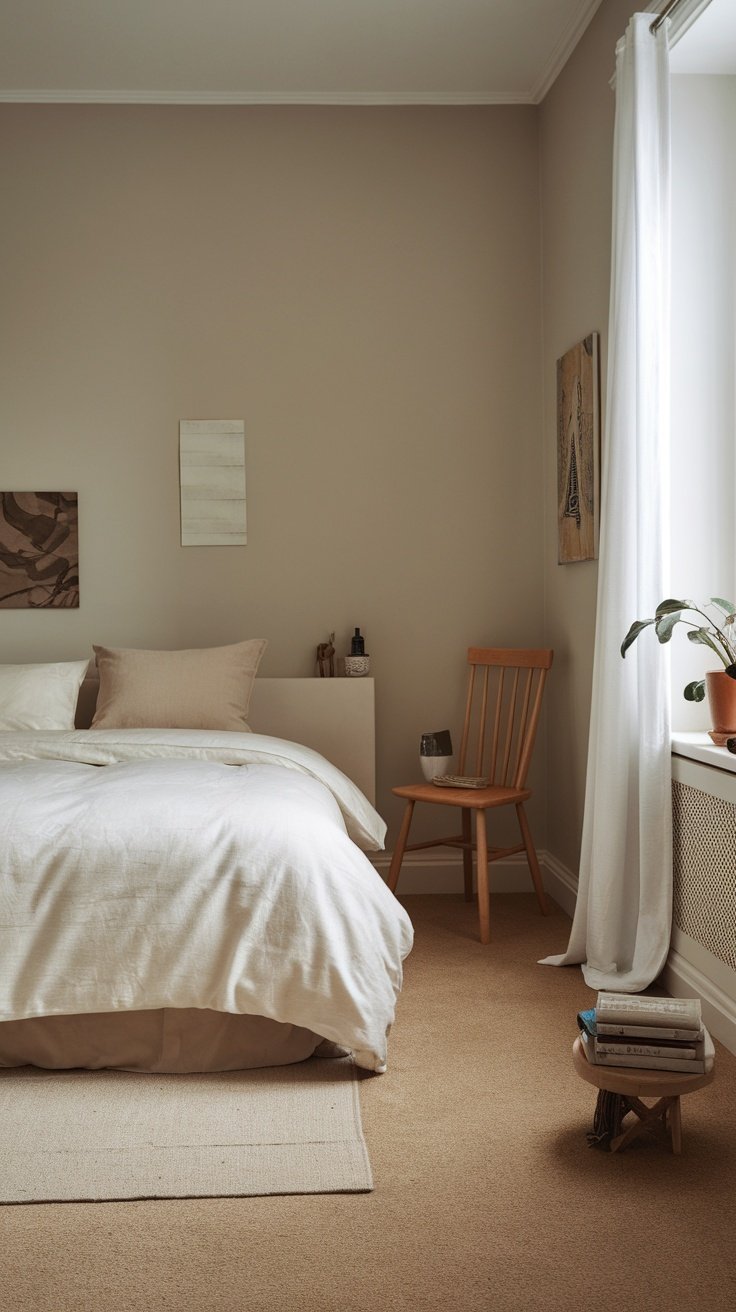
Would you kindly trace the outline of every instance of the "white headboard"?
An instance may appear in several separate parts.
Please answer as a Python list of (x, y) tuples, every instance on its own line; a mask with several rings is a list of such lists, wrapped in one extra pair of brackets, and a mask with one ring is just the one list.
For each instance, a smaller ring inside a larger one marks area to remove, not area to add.
[[(248, 720), (253, 731), (298, 742), (321, 753), (353, 780), (371, 802), (375, 804), (375, 721), (374, 680), (368, 677), (354, 678), (255, 678)], [(88, 727), (94, 711), (98, 687), (96, 670), (92, 667), (81, 688), (76, 721), (78, 727)]]

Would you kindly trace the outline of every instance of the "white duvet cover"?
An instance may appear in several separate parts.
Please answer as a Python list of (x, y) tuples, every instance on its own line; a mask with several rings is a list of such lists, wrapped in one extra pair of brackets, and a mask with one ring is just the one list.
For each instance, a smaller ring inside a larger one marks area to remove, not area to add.
[(402, 980), (402, 962), (412, 944), (411, 922), (363, 852), (382, 847), (386, 826), (361, 792), (338, 770), (311, 749), (262, 735), (183, 730), (85, 730), (0, 734), (0, 1021), (52, 1015), (178, 1007), (266, 1016), (303, 1027), (352, 1049), (359, 1065), (374, 1072), (386, 1069), (386, 1041)]

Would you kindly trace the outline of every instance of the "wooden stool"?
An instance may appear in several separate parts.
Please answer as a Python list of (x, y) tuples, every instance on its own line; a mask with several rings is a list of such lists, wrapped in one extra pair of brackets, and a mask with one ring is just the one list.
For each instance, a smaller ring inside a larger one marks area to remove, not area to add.
[[(626, 1112), (634, 1111), (638, 1119), (610, 1142), (610, 1151), (615, 1152), (623, 1148), (647, 1128), (658, 1123), (670, 1134), (673, 1154), (680, 1154), (682, 1140), (680, 1099), (682, 1095), (699, 1089), (710, 1083), (714, 1077), (714, 1067), (704, 1073), (689, 1074), (662, 1070), (591, 1064), (586, 1057), (579, 1036), (573, 1044), (573, 1060), (578, 1075), (599, 1089), (621, 1095), (625, 1101)], [(656, 1098), (656, 1102), (649, 1107), (641, 1098)]]

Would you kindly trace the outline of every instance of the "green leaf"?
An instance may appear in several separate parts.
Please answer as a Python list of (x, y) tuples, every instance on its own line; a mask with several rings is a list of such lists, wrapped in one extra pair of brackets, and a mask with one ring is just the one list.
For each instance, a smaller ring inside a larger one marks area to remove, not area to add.
[(689, 701), (694, 702), (702, 702), (705, 697), (705, 680), (691, 682), (684, 688), (684, 698)]
[(681, 619), (682, 611), (675, 611), (662, 616), (655, 621), (655, 630), (659, 641), (662, 645), (670, 640), (675, 626)]
[(704, 628), (689, 630), (687, 634), (688, 640), (694, 643), (704, 645), (708, 647), (716, 653), (722, 661), (721, 654), (711, 635), (711, 631)]
[(733, 616), (736, 612), (736, 606), (731, 602), (721, 598), (713, 597), (710, 600), (710, 604), (716, 606), (724, 612), (728, 616)]
[(666, 599), (659, 603), (656, 609), (655, 616), (657, 618), (671, 613), (675, 611), (680, 611), (695, 608), (694, 603), (688, 600)]
[(655, 619), (649, 619), (645, 620), (637, 620), (631, 626), (622, 644), (620, 649), (622, 657), (624, 657), (628, 649), (643, 630), (650, 625), (655, 623)]

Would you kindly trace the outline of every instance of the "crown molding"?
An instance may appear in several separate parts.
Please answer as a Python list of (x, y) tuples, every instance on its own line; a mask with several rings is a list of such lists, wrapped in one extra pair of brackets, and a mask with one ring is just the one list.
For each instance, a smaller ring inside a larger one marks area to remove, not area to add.
[[(238, 105), (298, 105), (414, 106), (535, 105), (540, 103), (567, 62), (603, 0), (579, 0), (578, 8), (557, 43), (543, 72), (528, 92), (428, 91), (405, 92), (397, 91), (235, 91), (138, 89), (10, 88), (0, 89), (0, 103), (79, 104)], [(686, 7), (704, 7), (710, 0), (682, 0)]]
[(530, 103), (538, 104), (542, 101), (567, 62), (601, 4), (603, 0), (582, 0), (580, 7), (563, 33), (553, 52), (547, 65), (541, 76), (532, 88), (528, 99)]
[(417, 106), (514, 105), (531, 103), (529, 96), (514, 93), (430, 92), (241, 92), (126, 90), (27, 89), (0, 89), (0, 103), (84, 104), (245, 105), (334, 105)]

